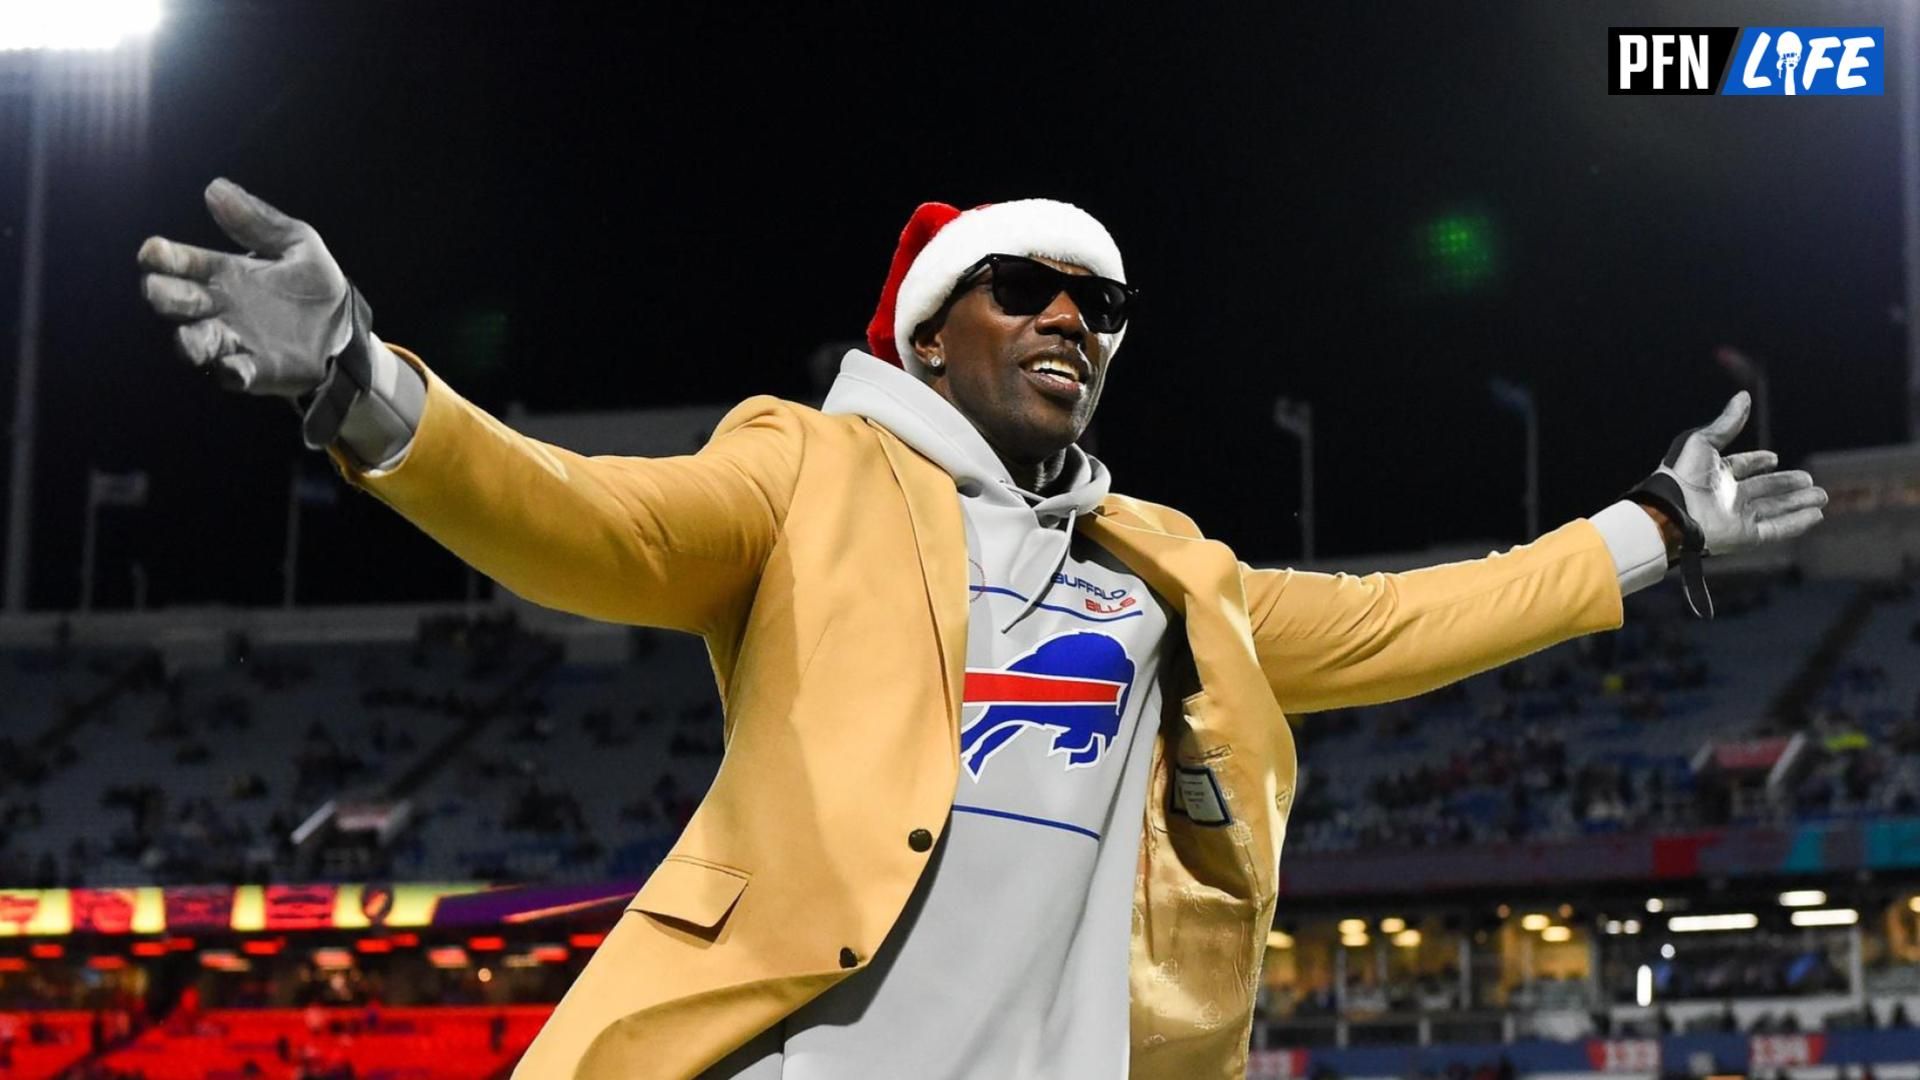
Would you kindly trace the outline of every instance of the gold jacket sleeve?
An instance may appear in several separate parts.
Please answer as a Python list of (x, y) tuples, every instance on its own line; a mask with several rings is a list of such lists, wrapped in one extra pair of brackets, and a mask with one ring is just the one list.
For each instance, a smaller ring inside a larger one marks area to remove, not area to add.
[(1240, 566), (1257, 657), (1284, 711), (1290, 714), (1388, 702), (1420, 694), (1577, 636), (1622, 626), (1623, 614), (1618, 578), (1602, 537), (1590, 521), (1582, 517), (1524, 545), (1490, 556), (1398, 573), (1332, 574)]
[(609, 622), (657, 626), (703, 634), (749, 604), (761, 569), (772, 551), (794, 490), (804, 438), (790, 407), (772, 397), (748, 398), (725, 416), (708, 444), (695, 454), (663, 458), (588, 456), (521, 435), (456, 393), (410, 351), (389, 345), (396, 355), (420, 372), (427, 386), (424, 409), (412, 442), (399, 463), (388, 469), (361, 469), (336, 447), (327, 451), (346, 482), (377, 497), (474, 568), (533, 603)]

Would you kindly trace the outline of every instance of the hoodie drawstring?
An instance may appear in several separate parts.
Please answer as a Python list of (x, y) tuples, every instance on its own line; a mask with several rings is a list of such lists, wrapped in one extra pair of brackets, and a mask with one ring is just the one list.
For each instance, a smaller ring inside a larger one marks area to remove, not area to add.
[[(1077, 508), (1068, 507), (1062, 522), (1056, 527), (1048, 527), (1029, 538), (1054, 546), (1054, 550), (1044, 562), (1046, 573), (1018, 613), (1000, 629), (1002, 634), (1009, 632), (1039, 606), (1049, 593), (1069, 554), (1071, 541), (1079, 512)], [(1024, 549), (1016, 563), (1016, 581), (1020, 579), (1018, 568), (1028, 560)]]

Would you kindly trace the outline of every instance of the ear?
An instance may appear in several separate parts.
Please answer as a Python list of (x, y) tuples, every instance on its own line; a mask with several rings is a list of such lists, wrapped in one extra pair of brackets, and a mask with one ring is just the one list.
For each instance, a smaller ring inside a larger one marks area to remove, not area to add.
[(929, 358), (935, 355), (944, 355), (944, 319), (928, 320), (916, 328), (911, 341), (915, 357), (923, 367), (927, 367)]

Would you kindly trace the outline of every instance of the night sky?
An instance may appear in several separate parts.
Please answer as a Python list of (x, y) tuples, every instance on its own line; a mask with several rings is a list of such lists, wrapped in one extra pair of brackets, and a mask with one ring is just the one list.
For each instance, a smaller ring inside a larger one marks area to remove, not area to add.
[[(1608, 97), (1607, 25), (1883, 24), (1893, 40), (1892, 3), (1502, 3), (1117, 7), (932, 5), (925, 14), (806, 4), (785, 15), (701, 5), (175, 2), (153, 46), (147, 99), (68, 104), (53, 156), (31, 606), (74, 606), (87, 467), (151, 473), (150, 506), (104, 512), (96, 606), (130, 604), (129, 564), (145, 564), (151, 604), (277, 604), (288, 467), (303, 452), (287, 405), (220, 391), (187, 368), (140, 297), (134, 253), (147, 234), (230, 248), (204, 211), (199, 191), (221, 174), (314, 224), (372, 304), (381, 337), (414, 348), (457, 389), (489, 411), (618, 408), (812, 394), (806, 358), (824, 343), (861, 337), (902, 223), (920, 200), (974, 203), (1040, 195), (1078, 202), (1108, 224), (1146, 301), (1119, 355), (1092, 434), (1119, 491), (1178, 506), (1250, 561), (1296, 558), (1297, 451), (1271, 424), (1277, 394), (1312, 400), (1316, 412), (1321, 556), (1482, 539), (1503, 546), (1523, 540), (1521, 424), (1487, 393), (1491, 375), (1533, 384), (1542, 416), (1542, 526), (1595, 512), (1651, 469), (1675, 432), (1713, 418), (1733, 388), (1710, 355), (1732, 342), (1771, 366), (1777, 446), (1790, 466), (1812, 451), (1904, 439), (1897, 97), (1827, 98)], [(374, 499), (356, 494), (307, 515), (302, 598), (311, 602), (458, 599), (462, 566)], [(17, 91), (0, 103), (0, 346), (11, 418), (26, 109)]]

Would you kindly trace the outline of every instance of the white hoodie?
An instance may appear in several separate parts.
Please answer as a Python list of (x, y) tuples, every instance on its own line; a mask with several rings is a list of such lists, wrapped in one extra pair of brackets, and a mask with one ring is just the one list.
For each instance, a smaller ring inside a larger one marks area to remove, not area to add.
[(782, 1080), (1112, 1078), (1127, 1073), (1131, 908), (1154, 728), (1143, 719), (1160, 715), (1163, 646), (1170, 641), (1168, 608), (1118, 561), (1074, 532), (1074, 522), (1107, 495), (1108, 470), (1077, 447), (1068, 450), (1066, 491), (1046, 498), (1018, 489), (986, 441), (959, 411), (915, 376), (858, 350), (848, 353), (822, 411), (870, 417), (952, 474), (963, 511), (970, 568), (967, 686), (961, 719), (961, 766), (952, 817), (913, 896), (871, 965), (801, 1009), (704, 1075), (745, 1080)]

